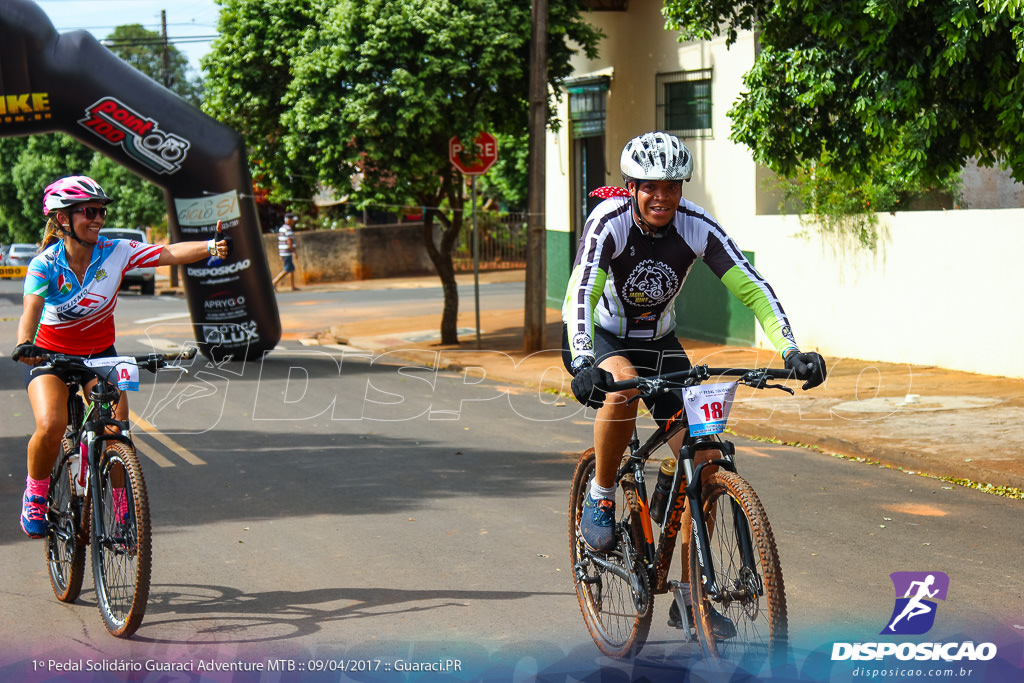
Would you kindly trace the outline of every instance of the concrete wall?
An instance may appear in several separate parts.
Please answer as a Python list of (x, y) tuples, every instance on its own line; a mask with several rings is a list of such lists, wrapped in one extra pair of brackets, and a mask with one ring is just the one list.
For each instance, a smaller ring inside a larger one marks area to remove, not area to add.
[[(801, 347), (820, 349), (824, 355), (936, 366), (986, 374), (1024, 378), (1024, 355), (1020, 351), (1024, 333), (1024, 319), (1012, 302), (1024, 288), (1024, 271), (1017, 266), (1017, 255), (1024, 252), (1024, 209), (904, 212), (880, 215), (884, 238), (875, 253), (816, 233), (809, 237), (796, 236), (803, 231), (796, 217), (762, 216), (730, 231), (738, 244), (757, 253), (757, 268), (770, 282), (783, 303)], [(758, 344), (768, 345), (758, 329)]]
[[(430, 275), (436, 272), (423, 246), (422, 223), (372, 226), (360, 228), (310, 232), (298, 231), (294, 234), (297, 254), (294, 260), (296, 267), (296, 280), (298, 284), (403, 276)], [(282, 264), (277, 248), (277, 234), (269, 233), (262, 236), (272, 277), (281, 272)]]

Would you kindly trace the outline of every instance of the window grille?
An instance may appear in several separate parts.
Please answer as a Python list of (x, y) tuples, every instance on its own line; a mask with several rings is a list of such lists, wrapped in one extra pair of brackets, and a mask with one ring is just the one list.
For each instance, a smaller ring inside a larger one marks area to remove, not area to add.
[(712, 121), (712, 68), (661, 74), (656, 75), (657, 109), (657, 125), (659, 129), (684, 138), (713, 138)]

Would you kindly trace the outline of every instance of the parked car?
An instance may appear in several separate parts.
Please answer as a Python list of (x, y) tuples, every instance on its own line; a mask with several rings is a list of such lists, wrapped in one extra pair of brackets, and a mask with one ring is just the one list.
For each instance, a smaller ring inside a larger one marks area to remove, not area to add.
[(3, 264), (11, 266), (27, 266), (38, 251), (38, 247), (34, 244), (22, 243), (15, 243), (10, 246)]
[[(155, 293), (155, 268), (137, 268), (127, 273), (122, 282), (122, 289), (134, 286), (138, 286), (142, 295), (151, 295)], [(100, 235), (109, 239), (118, 239), (131, 240), (142, 243), (149, 244), (145, 234), (142, 230), (124, 228), (104, 228), (100, 230)]]

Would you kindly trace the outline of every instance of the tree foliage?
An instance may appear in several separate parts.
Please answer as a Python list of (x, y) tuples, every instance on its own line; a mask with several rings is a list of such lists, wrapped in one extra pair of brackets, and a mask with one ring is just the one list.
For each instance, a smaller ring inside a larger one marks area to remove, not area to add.
[[(750, 147), (756, 160), (790, 181), (789, 191), (806, 201), (818, 197), (818, 209), (840, 213), (900, 209), (910, 199), (934, 188), (953, 188), (966, 161), (975, 156), (981, 165), (1001, 164), (1010, 168), (1016, 180), (1024, 181), (1024, 36), (1017, 3), (951, 0), (666, 0), (664, 10), (670, 28), (681, 30), (681, 39), (707, 39), (724, 34), (731, 45), (741, 30), (758, 30), (760, 50), (744, 81), (746, 90), (728, 113), (733, 122), (732, 139)], [(834, 192), (841, 204), (829, 204), (828, 197)], [(859, 198), (850, 206), (849, 193)]]
[[(219, 109), (250, 89), (260, 98), (236, 107), (237, 124), (257, 151), (256, 162), (268, 185), (297, 192), (296, 177), (306, 179), (305, 196), (311, 196), (317, 185), (328, 186), (368, 207), (425, 206), (424, 244), (442, 280), (446, 298), (441, 327), (442, 343), (456, 343), (457, 296), (451, 253), (466, 207), (466, 180), (448, 162), (448, 140), (455, 135), (465, 142), (485, 130), (514, 146), (501, 149), (500, 156), (520, 160), (527, 141), (530, 33), (530, 2), (488, 0), (304, 0), (288, 9), (256, 0), (225, 0), (220, 32), (228, 35), (225, 21), (239, 21), (242, 28), (262, 21), (264, 29), (253, 47), (215, 42), (214, 53), (204, 63), (208, 71), (208, 107)], [(583, 3), (579, 0), (556, 0), (549, 5), (548, 78), (553, 83), (569, 74), (572, 51), (582, 49), (593, 58), (599, 34), (582, 19)], [(491, 183), (492, 190), (522, 194), (522, 182)], [(255, 112), (261, 102), (271, 102), (273, 107)], [(510, 162), (506, 169), (523, 168)]]
[(171, 44), (167, 47), (168, 66), (166, 74), (164, 68), (162, 37), (160, 33), (146, 29), (140, 24), (119, 25), (103, 40), (112, 52), (131, 66), (159, 83), (164, 84), (166, 78), (170, 89), (196, 107), (200, 106), (202, 98), (202, 88), (201, 79), (193, 76), (186, 56)]
[(318, 16), (312, 0), (217, 0), (221, 6), (218, 29), (220, 35), (202, 61), (206, 76), (203, 110), (241, 133), (247, 145), (254, 183), (269, 194), (269, 200), (285, 203), (291, 197), (310, 197), (315, 192), (316, 182), (315, 171), (307, 159), (286, 156), (281, 141), (286, 132), (283, 116), (289, 107), (284, 99), (293, 77), (293, 61), (305, 32), (315, 29)]

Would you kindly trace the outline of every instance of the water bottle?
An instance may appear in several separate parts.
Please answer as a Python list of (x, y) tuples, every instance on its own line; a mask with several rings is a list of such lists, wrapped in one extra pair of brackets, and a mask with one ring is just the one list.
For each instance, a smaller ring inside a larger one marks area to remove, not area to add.
[[(74, 483), (76, 492), (78, 488), (78, 478), (80, 470), (80, 455), (77, 453), (72, 453), (68, 459), (68, 469), (73, 483)], [(81, 494), (81, 490), (77, 492)]]
[(658, 478), (650, 502), (650, 513), (653, 520), (660, 525), (663, 524), (666, 511), (666, 505), (672, 493), (672, 483), (674, 479), (677, 467), (677, 459), (668, 457), (660, 465)]
[(73, 459), (78, 466), (77, 472), (73, 467), (72, 471), (76, 491), (78, 495), (85, 495), (86, 490), (88, 466), (88, 446), (85, 439), (80, 444), (80, 457), (74, 457)]

